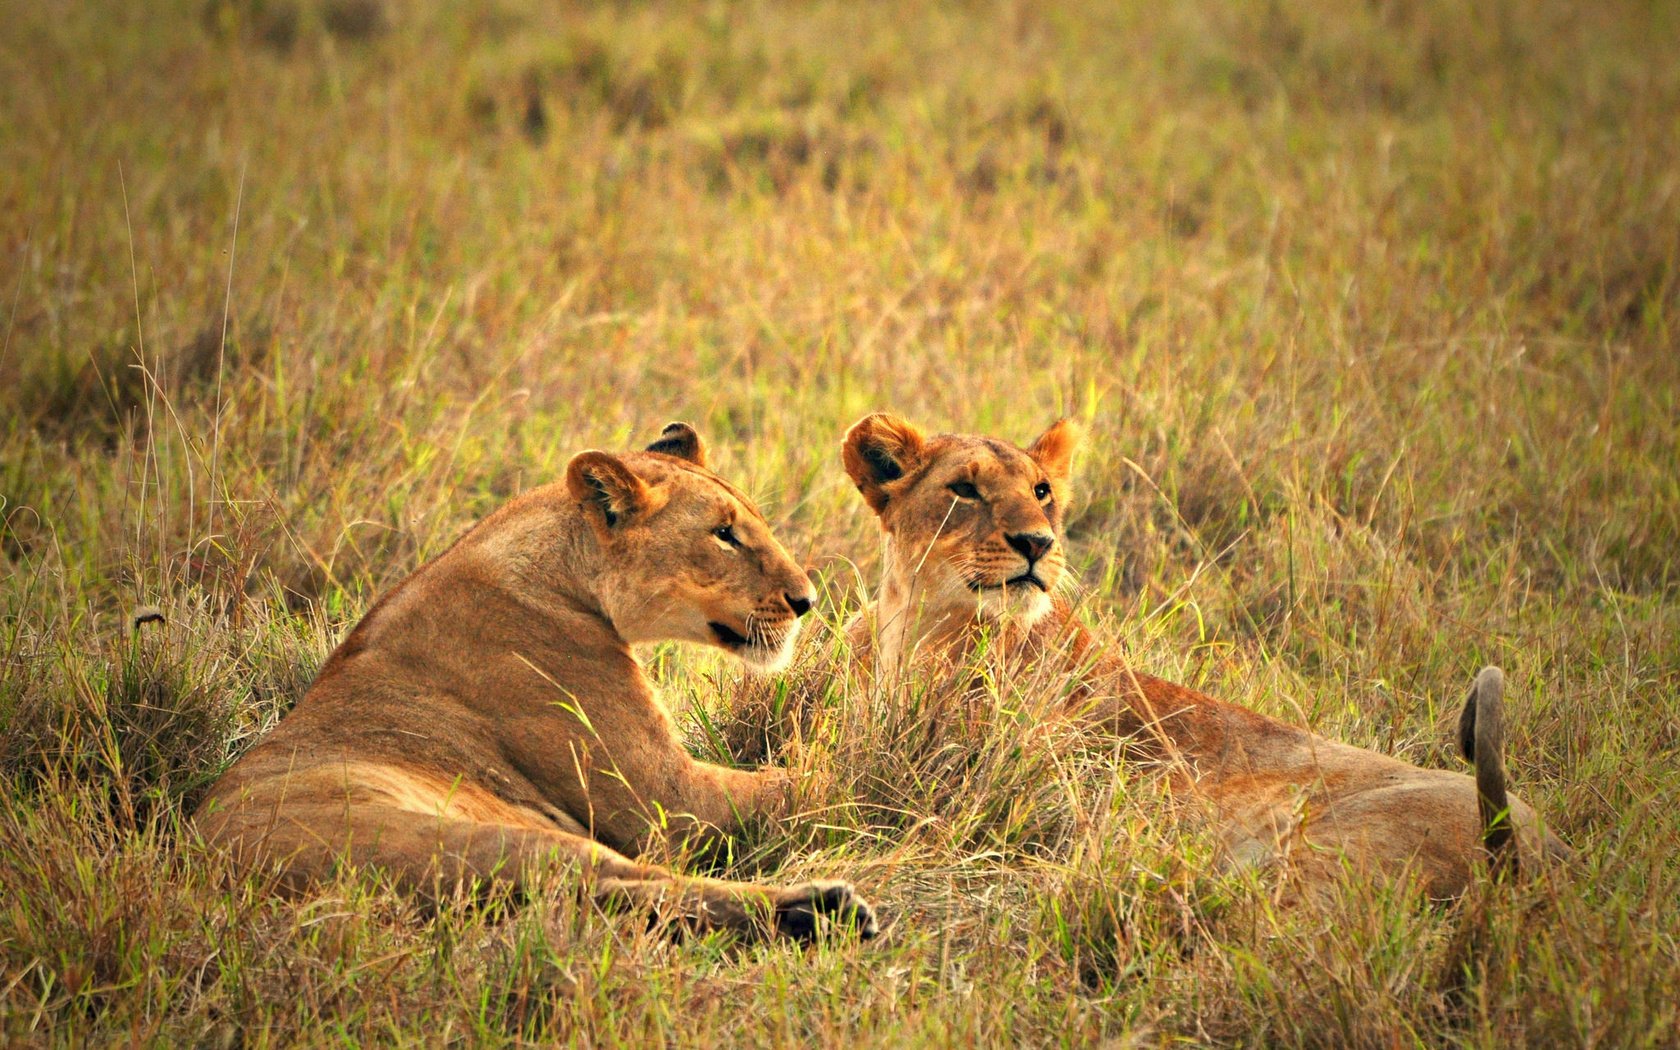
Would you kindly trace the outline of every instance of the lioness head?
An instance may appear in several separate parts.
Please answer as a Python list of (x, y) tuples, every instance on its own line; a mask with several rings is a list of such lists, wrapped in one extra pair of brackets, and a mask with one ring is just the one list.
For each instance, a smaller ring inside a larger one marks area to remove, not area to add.
[(1061, 582), (1066, 564), (1062, 534), (1071, 458), (1079, 438), (1077, 424), (1065, 419), (1057, 422), (1024, 449), (990, 438), (973, 435), (927, 435), (907, 421), (878, 412), (855, 423), (844, 437), (843, 454), (845, 469), (879, 519), (889, 539), (886, 602), (917, 602), (921, 616), (1013, 616), (1029, 625), (1050, 609), (1050, 592)]
[(601, 553), (595, 590), (609, 619), (626, 641), (688, 640), (719, 646), (757, 667), (773, 670), (787, 665), (800, 619), (811, 607), (814, 592), (808, 576), (773, 537), (767, 523), (750, 498), (707, 469), (704, 443), (688, 424), (671, 423), (647, 451), (624, 454), (587, 451), (574, 456), (567, 468), (566, 490), (583, 510)]

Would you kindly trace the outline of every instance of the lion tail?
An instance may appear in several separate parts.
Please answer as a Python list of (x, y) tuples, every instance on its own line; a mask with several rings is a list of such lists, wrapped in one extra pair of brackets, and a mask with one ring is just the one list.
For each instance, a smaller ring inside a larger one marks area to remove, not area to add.
[(1468, 695), (1459, 720), (1459, 745), (1464, 758), (1474, 764), (1483, 844), (1495, 875), (1515, 874), (1516, 856), (1514, 826), (1511, 819), (1503, 761), (1504, 739), (1503, 697), (1504, 677), (1500, 667), (1488, 666), (1478, 673)]

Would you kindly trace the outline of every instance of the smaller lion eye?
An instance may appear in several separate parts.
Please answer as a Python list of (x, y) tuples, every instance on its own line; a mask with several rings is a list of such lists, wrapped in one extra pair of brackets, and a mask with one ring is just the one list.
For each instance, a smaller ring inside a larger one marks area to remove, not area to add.
[(960, 498), (972, 500), (980, 498), (980, 492), (973, 483), (958, 481), (947, 486), (949, 490)]
[(727, 524), (718, 527), (713, 532), (714, 537), (726, 544), (732, 547), (740, 547), (740, 542), (732, 526)]
[(1040, 481), (1033, 490), (1036, 497), (1041, 501), (1047, 499), (1051, 495), (1052, 489), (1048, 482)]

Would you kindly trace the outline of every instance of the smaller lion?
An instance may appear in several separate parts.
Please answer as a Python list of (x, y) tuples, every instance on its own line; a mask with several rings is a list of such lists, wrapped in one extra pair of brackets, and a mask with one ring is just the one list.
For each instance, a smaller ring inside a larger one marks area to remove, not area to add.
[(965, 658), (983, 632), (990, 634), (990, 651), (1017, 663), (1062, 660), (1074, 680), (1063, 714), (1121, 736), (1135, 753), (1161, 765), (1175, 794), (1200, 800), (1212, 815), (1229, 864), (1283, 864), (1309, 892), (1325, 889), (1350, 866), (1384, 877), (1416, 876), (1432, 898), (1462, 896), (1481, 857), (1503, 874), (1542, 857), (1566, 857), (1564, 844), (1541, 828), (1532, 809), (1508, 793), (1503, 765), (1503, 674), (1491, 666), (1477, 675), (1460, 717), (1459, 743), (1476, 776), (1424, 768), (1337, 741), (1132, 669), (1113, 650), (1096, 642), (1056, 591), (1065, 582), (1065, 525), (1071, 462), (1080, 437), (1076, 424), (1062, 419), (1025, 448), (982, 435), (930, 435), (892, 414), (875, 413), (853, 424), (843, 440), (844, 469), (877, 516), (886, 539), (885, 576), (877, 598), (847, 628), (855, 652), (881, 675), (952, 665)]
[(400, 884), (426, 894), (471, 881), (523, 889), (537, 870), (557, 864), (580, 871), (597, 901), (639, 904), (686, 927), (810, 938), (823, 915), (853, 924), (864, 938), (877, 931), (871, 906), (842, 880), (781, 887), (686, 876), (633, 859), (662, 828), (707, 841), (735, 835), (749, 820), (782, 818), (792, 807), (791, 779), (781, 769), (735, 770), (690, 758), (630, 646), (678, 639), (720, 647), (756, 667), (784, 666), (813, 592), (807, 575), (780, 546), (753, 502), (707, 468), (703, 442), (689, 425), (674, 422), (644, 453), (581, 452), (569, 462), (565, 479), (514, 498), (381, 598), (329, 658), (297, 707), (217, 780), (193, 817), (205, 840), (231, 851), (241, 868), (275, 867), (289, 889), (328, 877), (344, 862), (381, 868)]

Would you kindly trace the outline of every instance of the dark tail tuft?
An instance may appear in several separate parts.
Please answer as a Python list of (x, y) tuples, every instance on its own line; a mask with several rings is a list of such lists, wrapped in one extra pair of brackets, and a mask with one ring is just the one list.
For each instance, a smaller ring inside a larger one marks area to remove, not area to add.
[(1498, 667), (1488, 666), (1477, 675), (1466, 701), (1459, 722), (1459, 745), (1464, 757), (1474, 764), (1484, 849), (1488, 852), (1491, 867), (1496, 876), (1515, 874), (1517, 864), (1513, 825), (1510, 816), (1503, 761), (1504, 732), (1503, 715), (1504, 676)]

